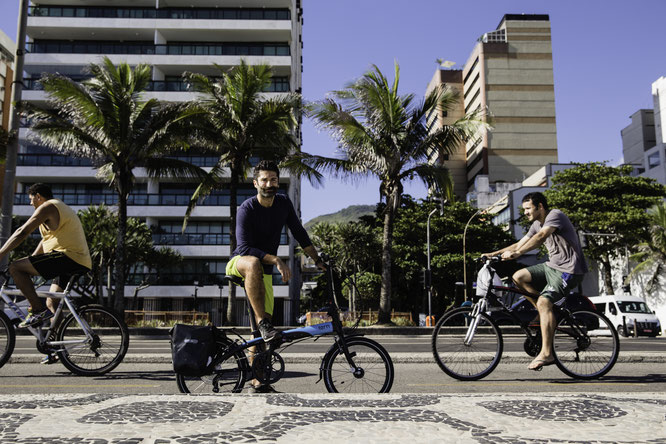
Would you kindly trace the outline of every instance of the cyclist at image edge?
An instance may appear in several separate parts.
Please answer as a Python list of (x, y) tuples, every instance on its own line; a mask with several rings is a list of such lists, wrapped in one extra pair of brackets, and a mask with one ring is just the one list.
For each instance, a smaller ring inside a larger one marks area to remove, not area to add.
[(244, 278), (244, 287), (254, 312), (259, 331), (265, 342), (269, 342), (276, 337), (277, 331), (271, 323), (274, 304), (272, 281), (272, 270), (275, 265), (282, 276), (282, 282), (288, 282), (291, 277), (291, 271), (285, 262), (277, 255), (282, 229), (286, 225), (308, 256), (312, 258), (320, 269), (325, 270), (323, 263), (298, 217), (292, 203), (286, 195), (277, 193), (279, 185), (279, 169), (273, 161), (262, 160), (254, 169), (254, 186), (257, 190), (257, 195), (244, 201), (238, 208), (236, 225), (237, 245), (226, 267), (226, 274)]
[(534, 192), (524, 196), (522, 203), (524, 214), (532, 224), (524, 237), (516, 243), (500, 250), (483, 254), (483, 256), (494, 256), (501, 255), (503, 260), (514, 259), (545, 244), (550, 259), (545, 263), (534, 265), (517, 271), (512, 278), (516, 285), (523, 290), (536, 296), (528, 299), (538, 309), (542, 339), (541, 351), (527, 367), (531, 370), (540, 370), (545, 366), (554, 364), (552, 342), (556, 326), (556, 321), (553, 311), (553, 304), (567, 295), (571, 290), (582, 282), (584, 275), (588, 270), (576, 230), (567, 216), (558, 209), (549, 209), (546, 198), (542, 193)]
[(37, 182), (28, 188), (30, 203), (36, 209), (28, 221), (15, 231), (0, 249), (0, 259), (20, 245), (38, 227), (42, 238), (32, 255), (12, 262), (9, 267), (9, 271), (17, 287), (28, 300), (31, 307), (26, 318), (18, 327), (37, 326), (52, 318), (59, 301), (54, 298), (47, 298), (47, 307), (38, 296), (33, 285), (32, 276), (41, 276), (47, 280), (53, 279), (50, 289), (51, 292), (62, 292), (72, 275), (90, 272), (92, 264), (86, 239), (81, 223), (76, 213), (62, 201), (54, 199), (50, 186)]

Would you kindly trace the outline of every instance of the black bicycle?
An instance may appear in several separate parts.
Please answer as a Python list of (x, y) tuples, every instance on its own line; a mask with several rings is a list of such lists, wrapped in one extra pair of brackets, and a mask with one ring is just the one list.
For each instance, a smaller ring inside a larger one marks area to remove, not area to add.
[[(503, 350), (503, 339), (499, 323), (517, 324), (526, 336), (523, 347), (525, 352), (532, 357), (537, 356), (541, 348), (541, 328), (533, 322), (537, 312), (529, 301), (521, 298), (509, 307), (504, 301), (515, 299), (507, 296), (531, 296), (517, 288), (492, 284), (496, 273), (492, 265), (502, 259), (498, 257), (479, 259), (483, 264), (477, 276), (476, 302), (469, 306), (465, 306), (447, 311), (436, 324), (432, 336), (432, 352), (440, 368), (449, 375), (460, 380), (478, 380), (490, 374), (499, 363)], [(617, 361), (620, 347), (617, 331), (606, 317), (596, 312), (594, 305), (583, 295), (571, 294), (554, 305), (557, 324), (553, 340), (555, 363), (560, 370), (571, 377), (579, 379), (596, 379), (608, 373)], [(504, 291), (504, 298), (499, 296)]]
[[(380, 344), (364, 336), (354, 328), (344, 328), (340, 319), (333, 276), (334, 270), (334, 262), (323, 254), (327, 269), (329, 303), (326, 311), (333, 321), (310, 326), (282, 331), (278, 338), (265, 345), (261, 336), (248, 341), (233, 331), (241, 339), (231, 340), (223, 330), (217, 330), (216, 353), (203, 376), (193, 377), (177, 374), (178, 389), (183, 393), (239, 393), (247, 381), (255, 379), (264, 384), (273, 384), (280, 380), (284, 373), (285, 363), (279, 352), (300, 341), (324, 335), (335, 334), (335, 342), (325, 354), (320, 365), (320, 378), (317, 382), (323, 379), (327, 392), (364, 393), (386, 393), (390, 391), (394, 378), (394, 368), (390, 355)], [(225, 276), (233, 282), (242, 285), (242, 281), (237, 277)], [(249, 319), (254, 319), (251, 311)]]

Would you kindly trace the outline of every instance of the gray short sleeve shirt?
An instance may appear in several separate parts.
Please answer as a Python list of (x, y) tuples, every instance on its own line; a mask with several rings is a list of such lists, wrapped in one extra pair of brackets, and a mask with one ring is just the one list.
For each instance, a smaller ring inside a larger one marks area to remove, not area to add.
[[(573, 225), (567, 216), (559, 210), (553, 209), (548, 212), (543, 224), (544, 227), (549, 226), (557, 229), (551, 235), (546, 238), (545, 243), (548, 253), (549, 259), (546, 264), (555, 269), (564, 272), (574, 274), (582, 274), (587, 273), (588, 269), (582, 250), (577, 233)], [(541, 230), (542, 226), (538, 220), (533, 222), (526, 236), (531, 237)]]

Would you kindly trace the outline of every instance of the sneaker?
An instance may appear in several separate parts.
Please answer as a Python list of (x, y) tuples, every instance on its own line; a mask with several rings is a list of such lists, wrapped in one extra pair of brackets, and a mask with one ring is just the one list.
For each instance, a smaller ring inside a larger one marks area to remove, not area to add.
[(270, 385), (266, 384), (267, 385), (257, 385), (259, 386), (251, 385), (247, 391), (251, 394), (256, 394), (277, 393), (281, 393), (276, 390)]
[(28, 310), (28, 316), (25, 320), (18, 324), (18, 327), (23, 328), (28, 327), (32, 327), (40, 325), (54, 316), (52, 312), (46, 307), (44, 310), (39, 313), (33, 314), (32, 310)]
[(266, 343), (270, 342), (275, 339), (279, 336), (279, 332), (275, 328), (270, 321), (266, 319), (263, 319), (259, 322), (258, 327), (259, 331), (262, 337)]
[(58, 362), (59, 359), (57, 354), (53, 354), (49, 353), (48, 355), (43, 358), (40, 362), (40, 364), (47, 365), (53, 364)]

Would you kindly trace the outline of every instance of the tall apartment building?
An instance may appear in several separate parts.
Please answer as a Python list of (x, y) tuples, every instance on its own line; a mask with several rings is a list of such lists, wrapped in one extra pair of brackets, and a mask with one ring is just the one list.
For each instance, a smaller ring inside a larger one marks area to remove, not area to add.
[(13, 68), (14, 64), (14, 55), (16, 51), (16, 46), (12, 39), (0, 30), (0, 125), (5, 130), (9, 129), (10, 108), (11, 104), (12, 84), (14, 72)]
[[(243, 58), (250, 64), (267, 63), (273, 67), (273, 80), (267, 95), (301, 91), (302, 53), (302, 8), (300, 0), (114, 0), (33, 0), (29, 11), (24, 100), (44, 104), (46, 97), (37, 82), (43, 72), (56, 72), (78, 79), (84, 78), (86, 66), (107, 56), (115, 63), (126, 62), (133, 66), (142, 63), (152, 65), (152, 80), (144, 99), (156, 98), (164, 102), (190, 101), (196, 97), (180, 79), (184, 71), (216, 75), (215, 63), (225, 68), (237, 66)], [(155, 244), (169, 246), (184, 255), (184, 263), (163, 275), (158, 282), (139, 292), (139, 307), (148, 310), (197, 310), (210, 312), (215, 323), (220, 324), (227, 295), (226, 287), (218, 286), (230, 255), (228, 189), (217, 190), (195, 208), (185, 234), (180, 233), (187, 203), (197, 184), (151, 179), (142, 171), (136, 171), (137, 185), (129, 200), (128, 215), (143, 219), (153, 230)], [(15, 200), (15, 214), (26, 217), (32, 213), (27, 196), (19, 191), (37, 181), (51, 184), (55, 195), (78, 211), (99, 203), (114, 205), (116, 198), (112, 190), (95, 179), (95, 171), (87, 161), (55, 154), (28, 139), (30, 128), (21, 128), (17, 173), (18, 191)], [(289, 323), (295, 318), (300, 286), (297, 262), (294, 258), (295, 243), (284, 231), (278, 255), (288, 261), (296, 276), (289, 285), (284, 285), (276, 272), (274, 276), (276, 304), (274, 321), (278, 324)], [(290, 197), (300, 213), (300, 181), (285, 174), (281, 179), (281, 187)], [(188, 151), (182, 158), (205, 168), (213, 167), (217, 158)], [(239, 203), (257, 193), (249, 180), (239, 190)], [(126, 289), (126, 297), (133, 296), (135, 285), (154, 269), (132, 275), (134, 280)], [(237, 319), (246, 320), (243, 290), (238, 290), (239, 302), (236, 308)], [(199, 304), (195, 307), (192, 296), (196, 294)]]
[(507, 14), (502, 18), (496, 30), (485, 33), (479, 38), (462, 70), (437, 69), (426, 91), (441, 83), (462, 91), (462, 100), (457, 109), (449, 111), (447, 116), (441, 115), (437, 116), (443, 124), (457, 117), (476, 111), (488, 114), (483, 118), (494, 126), (491, 131), (483, 130), (471, 141), (448, 159), (443, 159), (453, 175), (456, 196), (461, 197), (474, 190), (475, 179), (480, 175), (487, 176), (491, 185), (500, 182), (519, 182), (547, 164), (557, 162), (557, 148), (550, 21), (548, 15), (529, 15)]
[[(16, 46), (12, 39), (0, 30), (0, 127), (8, 132), (10, 121), (11, 102), (12, 94), (12, 85), (14, 74), (14, 59), (16, 51)], [(4, 162), (0, 166), (0, 202), (1, 200), (4, 179)]]
[(654, 179), (663, 184), (666, 184), (666, 135), (664, 131), (666, 124), (666, 77), (661, 77), (652, 83), (653, 109), (640, 109), (630, 116), (631, 124), (621, 130), (624, 163), (634, 165), (636, 174)]

